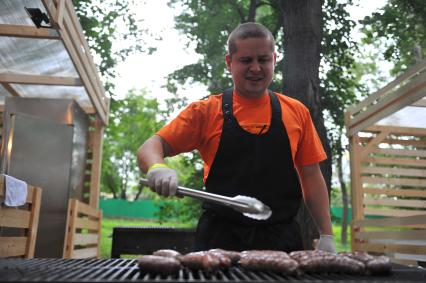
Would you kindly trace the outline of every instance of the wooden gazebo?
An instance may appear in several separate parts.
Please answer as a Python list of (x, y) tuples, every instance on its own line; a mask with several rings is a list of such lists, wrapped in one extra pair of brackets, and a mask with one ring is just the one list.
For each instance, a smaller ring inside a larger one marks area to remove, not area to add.
[(353, 218), (352, 225), (352, 249), (385, 254), (391, 257), (393, 261), (412, 264), (418, 264), (426, 261), (426, 59), (409, 69), (403, 74), (387, 85), (356, 105), (348, 109), (346, 113), (346, 121), (347, 133), (350, 144), (350, 158)]
[[(108, 124), (109, 104), (109, 99), (106, 94), (96, 68), (81, 26), (71, 1), (61, 0), (30, 0), (26, 1), (6, 0), (1, 3), (0, 16), (0, 110), (4, 112), (4, 102), (6, 97), (73, 99), (86, 114), (90, 123), (87, 146), (86, 167), (84, 171), (85, 197), (77, 200), (78, 204), (70, 199), (68, 218), (66, 241), (69, 246), (64, 248), (64, 257), (85, 257), (91, 255), (99, 255), (99, 237), (100, 233), (99, 220), (102, 214), (98, 211), (100, 188), (100, 174), (101, 166), (103, 129)], [(75, 231), (86, 229), (90, 231), (96, 231), (97, 237), (80, 235), (76, 235), (69, 225), (74, 225)], [(79, 253), (74, 251), (73, 245), (83, 246), (89, 243), (89, 248)], [(91, 217), (78, 220), (82, 212)]]

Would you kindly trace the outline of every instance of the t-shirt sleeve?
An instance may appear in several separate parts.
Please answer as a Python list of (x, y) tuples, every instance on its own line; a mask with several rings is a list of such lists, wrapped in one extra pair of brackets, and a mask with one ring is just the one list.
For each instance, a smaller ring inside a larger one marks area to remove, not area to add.
[(305, 166), (315, 164), (328, 158), (325, 152), (320, 139), (314, 125), (308, 109), (306, 107), (303, 116), (304, 117), (302, 131), (298, 146), (298, 149), (296, 153), (295, 162), (296, 166)]
[(171, 155), (173, 156), (185, 152), (189, 152), (198, 148), (201, 141), (203, 124), (204, 110), (200, 102), (193, 102), (188, 106), (174, 119), (162, 128), (156, 133), (168, 143), (171, 148)]

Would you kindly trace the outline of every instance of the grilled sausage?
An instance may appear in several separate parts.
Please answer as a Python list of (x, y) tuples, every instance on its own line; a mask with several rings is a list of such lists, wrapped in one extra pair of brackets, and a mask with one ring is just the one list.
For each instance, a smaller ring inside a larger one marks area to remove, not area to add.
[(250, 250), (241, 252), (241, 258), (238, 263), (245, 268), (255, 270), (268, 270), (280, 272), (287, 274), (291, 274), (296, 272), (298, 267), (298, 263), (294, 260), (289, 257), (287, 253), (282, 251), (260, 250)]
[(138, 265), (141, 271), (148, 273), (153, 273), (165, 275), (172, 275), (176, 274), (180, 270), (181, 266), (179, 261), (175, 258), (159, 256), (151, 255), (147, 255), (138, 259)]
[(379, 256), (371, 260), (366, 263), (366, 267), (369, 273), (373, 275), (386, 275), (391, 273), (391, 265), (390, 260), (388, 257), (384, 256)]
[(232, 264), (233, 264), (237, 263), (240, 258), (241, 257), (240, 252), (227, 250), (219, 249), (212, 249), (208, 251), (211, 253), (217, 254), (221, 254), (229, 258), (230, 259)]
[(182, 254), (176, 251), (171, 249), (161, 249), (154, 252), (153, 255), (166, 257), (179, 258), (181, 255)]
[(195, 252), (189, 253), (185, 255), (180, 258), (182, 265), (192, 270), (201, 270), (205, 271), (209, 273), (213, 273), (217, 271), (221, 266), (221, 262), (219, 256), (209, 252), (205, 251), (201, 251), (199, 252)]
[(290, 257), (298, 262), (300, 270), (308, 273), (321, 272), (339, 272), (353, 274), (360, 274), (364, 273), (365, 269), (365, 265), (361, 262), (350, 258), (343, 255), (337, 255), (318, 250), (313, 251), (298, 251), (290, 253)]
[(388, 257), (384, 256), (380, 256), (376, 257), (368, 254), (367, 252), (360, 251), (356, 251), (354, 252), (350, 252), (340, 253), (342, 254), (353, 259), (360, 261), (364, 263), (366, 267), (366, 272), (372, 275), (383, 275), (390, 274), (391, 272), (391, 265), (390, 260)]

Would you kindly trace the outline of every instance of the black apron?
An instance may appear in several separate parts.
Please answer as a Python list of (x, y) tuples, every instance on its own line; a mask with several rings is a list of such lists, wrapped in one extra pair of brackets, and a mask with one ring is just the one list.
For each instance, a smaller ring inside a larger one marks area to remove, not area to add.
[(282, 250), (287, 252), (304, 249), (299, 227), (294, 219), (298, 211), (301, 199), (301, 189), (297, 173), (294, 167), (288, 135), (282, 121), (281, 107), (277, 97), (273, 92), (269, 91), (272, 112), (269, 130), (265, 133), (260, 135), (252, 134), (241, 128), (233, 113), (233, 94), (231, 88), (224, 92), (222, 99), (222, 111), (224, 119), (221, 136), (217, 152), (205, 185), (208, 192), (219, 194), (232, 197), (239, 195), (243, 195), (256, 198), (271, 208), (272, 214), (268, 220), (254, 220), (233, 209), (205, 202), (203, 206), (204, 211), (198, 223), (196, 234), (195, 250), (207, 250), (213, 248), (219, 248), (239, 251), (257, 249)]

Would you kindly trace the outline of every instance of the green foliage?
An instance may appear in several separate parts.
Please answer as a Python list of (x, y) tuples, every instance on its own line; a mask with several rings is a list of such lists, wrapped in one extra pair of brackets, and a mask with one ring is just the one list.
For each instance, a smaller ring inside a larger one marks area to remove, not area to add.
[(109, 192), (113, 194), (115, 198), (119, 197), (125, 199), (127, 198), (127, 191), (132, 185), (138, 187), (136, 181), (139, 175), (139, 170), (136, 161), (136, 152), (140, 145), (160, 128), (165, 124), (162, 121), (161, 114), (157, 100), (146, 98), (146, 92), (132, 90), (123, 100), (112, 100), (111, 105), (110, 122), (105, 131), (104, 139), (102, 171), (101, 190), (104, 192)]
[(364, 43), (378, 45), (384, 47), (384, 58), (389, 61), (394, 63), (393, 75), (398, 75), (426, 54), (426, 6), (424, 0), (389, 0), (387, 4), (378, 12), (374, 13), (363, 20)]
[(113, 84), (111, 79), (116, 76), (114, 68), (118, 62), (122, 61), (130, 54), (134, 52), (143, 51), (143, 45), (141, 34), (147, 34), (147, 31), (142, 29), (140, 23), (136, 20), (136, 16), (133, 11), (137, 0), (108, 0), (104, 1), (82, 0), (73, 0), (77, 15), (82, 26), (84, 34), (91, 50), (98, 68), (102, 76), (106, 90), (112, 95)]

